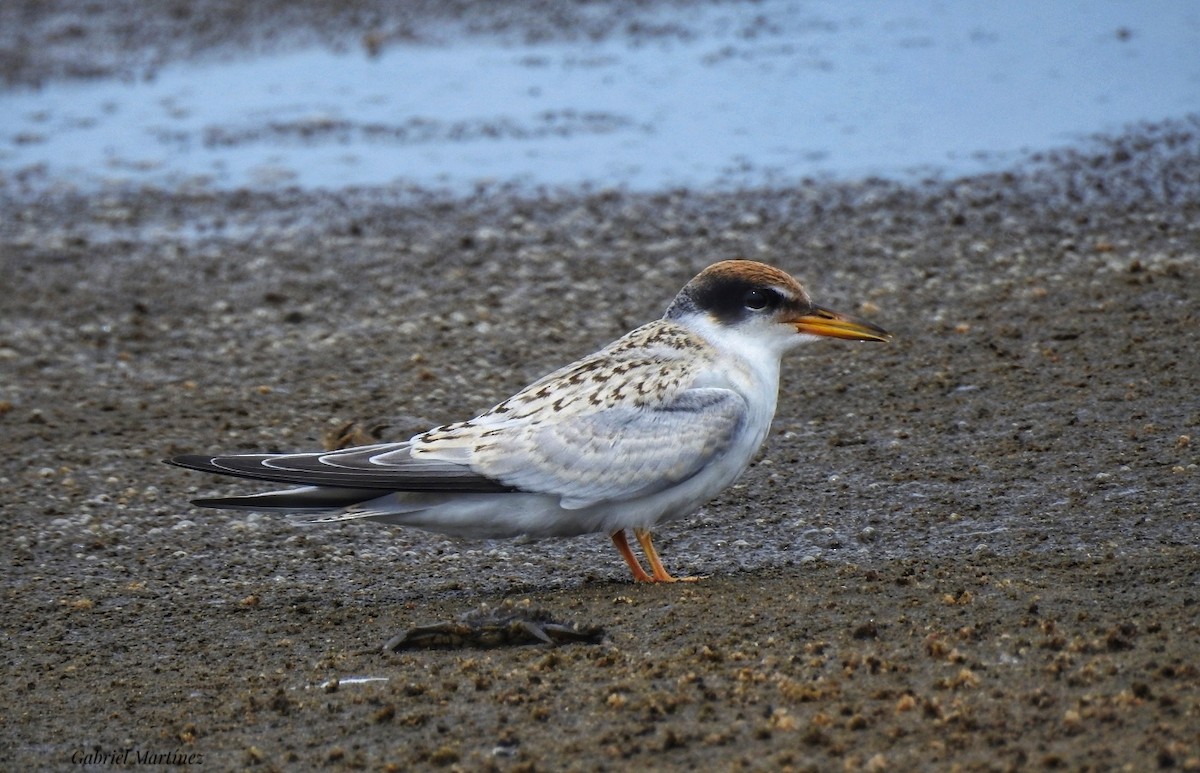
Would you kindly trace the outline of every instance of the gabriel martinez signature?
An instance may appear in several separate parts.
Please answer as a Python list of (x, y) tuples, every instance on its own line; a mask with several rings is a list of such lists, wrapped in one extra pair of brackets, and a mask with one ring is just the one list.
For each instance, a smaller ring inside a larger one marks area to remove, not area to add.
[(71, 757), (71, 763), (81, 765), (200, 765), (204, 763), (204, 753), (192, 752), (186, 753), (176, 750), (164, 752), (128, 748), (116, 751), (88, 751), (76, 750)]

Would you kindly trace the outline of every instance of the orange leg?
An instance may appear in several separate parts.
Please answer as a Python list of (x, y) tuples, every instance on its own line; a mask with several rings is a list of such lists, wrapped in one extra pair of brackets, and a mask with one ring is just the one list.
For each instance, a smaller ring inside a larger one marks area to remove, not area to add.
[(612, 533), (610, 536), (612, 541), (630, 568), (635, 581), (640, 582), (655, 582), (654, 578), (647, 574), (633, 553), (627, 541), (625, 531), (622, 529)]
[(669, 574), (665, 569), (652, 542), (651, 532), (647, 529), (639, 527), (634, 527), (634, 534), (641, 545), (653, 572), (653, 581), (670, 583), (679, 582), (697, 582), (701, 577), (675, 577)]

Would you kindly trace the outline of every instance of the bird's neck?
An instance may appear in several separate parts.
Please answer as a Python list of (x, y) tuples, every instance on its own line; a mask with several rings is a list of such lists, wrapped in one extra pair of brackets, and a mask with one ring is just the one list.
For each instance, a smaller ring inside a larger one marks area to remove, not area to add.
[(705, 317), (699, 316), (689, 321), (689, 327), (716, 350), (723, 375), (735, 389), (748, 399), (753, 406), (762, 406), (769, 421), (774, 412), (779, 386), (781, 354), (763, 345), (749, 345), (744, 337)]

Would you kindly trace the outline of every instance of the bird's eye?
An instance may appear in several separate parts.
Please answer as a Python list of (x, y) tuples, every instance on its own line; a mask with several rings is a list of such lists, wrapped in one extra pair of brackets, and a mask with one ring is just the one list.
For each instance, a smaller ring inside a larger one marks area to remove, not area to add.
[(762, 310), (768, 306), (771, 300), (768, 291), (760, 289), (752, 289), (747, 292), (743, 300), (744, 306), (748, 309), (756, 311)]

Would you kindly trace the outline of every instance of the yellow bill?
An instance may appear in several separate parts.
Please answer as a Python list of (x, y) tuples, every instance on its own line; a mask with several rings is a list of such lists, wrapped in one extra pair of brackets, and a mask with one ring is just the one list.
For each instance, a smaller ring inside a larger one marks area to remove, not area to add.
[(809, 312), (790, 321), (798, 332), (818, 336), (830, 337), (842, 339), (886, 342), (892, 340), (892, 335), (879, 326), (851, 316), (823, 308), (814, 306)]

